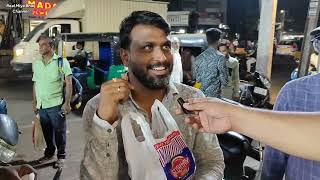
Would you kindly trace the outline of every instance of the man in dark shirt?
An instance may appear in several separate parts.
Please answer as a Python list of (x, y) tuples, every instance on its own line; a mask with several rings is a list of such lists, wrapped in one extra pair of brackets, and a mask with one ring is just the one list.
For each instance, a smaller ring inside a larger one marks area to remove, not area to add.
[(206, 35), (209, 47), (202, 53), (197, 57), (194, 63), (193, 70), (193, 76), (196, 81), (201, 83), (201, 87), (200, 90), (208, 97), (221, 97), (221, 87), (227, 85), (228, 81), (228, 77), (226, 63), (226, 59), (224, 55), (217, 50), (219, 42), (221, 35), (221, 31), (215, 28), (211, 28), (206, 31)]

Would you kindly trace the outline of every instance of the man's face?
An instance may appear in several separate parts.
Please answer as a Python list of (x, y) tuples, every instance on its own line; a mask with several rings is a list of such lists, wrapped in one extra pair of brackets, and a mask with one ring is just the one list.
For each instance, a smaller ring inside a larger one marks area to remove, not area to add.
[(122, 50), (121, 57), (124, 63), (129, 69), (129, 73), (131, 73), (139, 80), (141, 84), (150, 89), (162, 89), (166, 88), (169, 83), (170, 77), (172, 70), (173, 62), (173, 58), (171, 52), (171, 45), (164, 31), (156, 27), (149, 25), (137, 25), (132, 29), (130, 36), (131, 42), (129, 50)]
[(171, 45), (172, 49), (173, 49), (177, 51), (179, 50), (179, 43), (175, 41), (174, 42), (173, 41)]
[(39, 51), (41, 55), (46, 55), (51, 53), (52, 51), (52, 47), (50, 46), (49, 39), (42, 39), (38, 42), (39, 44)]
[(78, 43), (76, 45), (76, 49), (81, 50), (83, 49), (82, 45)]
[(219, 49), (219, 51), (227, 57), (229, 55), (228, 48), (225, 46), (220, 46)]

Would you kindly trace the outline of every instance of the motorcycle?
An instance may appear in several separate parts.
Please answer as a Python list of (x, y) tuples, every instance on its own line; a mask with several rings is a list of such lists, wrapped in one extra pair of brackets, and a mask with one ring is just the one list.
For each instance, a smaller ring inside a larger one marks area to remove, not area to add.
[[(257, 145), (252, 145), (254, 140), (248, 137), (235, 132), (229, 132), (221, 135), (217, 135), (222, 149), (224, 154), (226, 167), (225, 170), (225, 179), (236, 180), (254, 180), (257, 174), (257, 171), (249, 167), (244, 167), (244, 162), (247, 156), (248, 156), (261, 163), (262, 157), (262, 153), (263, 149), (260, 143)], [(251, 107), (258, 108), (273, 109), (273, 105), (269, 103), (270, 99), (270, 80), (259, 73), (256, 72), (252, 74), (250, 72), (247, 81), (242, 81), (242, 85), (240, 85), (240, 99), (238, 105), (243, 105)]]
[[(10, 117), (7, 113), (7, 104), (5, 99), (1, 98), (0, 99), (0, 167), (14, 167), (19, 166), (28, 165), (34, 168), (35, 169), (41, 169), (46, 167), (51, 166), (56, 162), (54, 161), (50, 161), (45, 163), (41, 163), (37, 160), (32, 161), (18, 160), (14, 160), (16, 153), (16, 145), (18, 144), (19, 134), (21, 134), (21, 132), (19, 132), (18, 126), (15, 120)], [(58, 180), (60, 177), (62, 170), (62, 168), (58, 168), (53, 179)], [(33, 179), (33, 175), (29, 175), (29, 179)]]
[(270, 102), (270, 90), (271, 84), (270, 80), (259, 73), (255, 72), (250, 76), (249, 81), (241, 81), (242, 85), (240, 87), (240, 104), (246, 105), (247, 106), (256, 108), (273, 109), (273, 105)]
[[(254, 180), (256, 176), (257, 171), (249, 167), (243, 165), (247, 156), (248, 156), (259, 162), (261, 161), (262, 157), (262, 150), (261, 146), (257, 147), (252, 144), (253, 139), (236, 132), (230, 131), (223, 134), (218, 134), (217, 136), (219, 140), (220, 146), (223, 152), (225, 165), (224, 176), (224, 180)], [(236, 105), (240, 105), (240, 103), (228, 99), (222, 98), (223, 101)]]

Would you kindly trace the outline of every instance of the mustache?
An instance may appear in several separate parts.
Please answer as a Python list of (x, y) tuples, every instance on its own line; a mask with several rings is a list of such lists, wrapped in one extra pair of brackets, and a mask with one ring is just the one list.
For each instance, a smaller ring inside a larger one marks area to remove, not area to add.
[(147, 69), (151, 69), (161, 66), (165, 66), (163, 67), (170, 68), (171, 66), (172, 65), (168, 62), (156, 62), (158, 63), (149, 64), (147, 65)]

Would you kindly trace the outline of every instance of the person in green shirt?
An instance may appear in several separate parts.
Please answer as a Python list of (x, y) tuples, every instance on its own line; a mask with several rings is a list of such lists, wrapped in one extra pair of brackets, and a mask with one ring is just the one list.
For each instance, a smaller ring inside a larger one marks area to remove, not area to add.
[[(47, 147), (46, 148), (43, 157), (38, 160), (41, 163), (53, 159), (56, 148), (57, 150), (57, 160), (54, 167), (58, 168), (63, 166), (65, 157), (66, 137), (66, 120), (65, 115), (71, 111), (70, 103), (72, 94), (72, 72), (69, 64), (67, 60), (63, 58), (63, 67), (59, 69), (58, 62), (58, 56), (54, 52), (54, 44), (52, 39), (44, 35), (41, 35), (38, 40), (39, 46), (39, 51), (42, 56), (37, 59), (33, 64), (33, 76), (32, 81), (34, 82), (33, 89), (33, 111), (40, 116), (40, 121)], [(64, 75), (65, 83), (65, 93), (63, 93), (63, 85), (64, 83), (62, 75)]]

